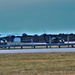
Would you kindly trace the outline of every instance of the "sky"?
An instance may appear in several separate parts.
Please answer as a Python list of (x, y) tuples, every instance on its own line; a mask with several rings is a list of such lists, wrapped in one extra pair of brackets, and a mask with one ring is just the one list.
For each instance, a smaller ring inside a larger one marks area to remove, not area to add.
[(75, 33), (75, 0), (0, 0), (0, 32), (2, 35), (13, 34), (17, 35), (20, 34), (24, 33), (31, 34), (41, 34), (45, 33), (50, 34), (67, 33)]

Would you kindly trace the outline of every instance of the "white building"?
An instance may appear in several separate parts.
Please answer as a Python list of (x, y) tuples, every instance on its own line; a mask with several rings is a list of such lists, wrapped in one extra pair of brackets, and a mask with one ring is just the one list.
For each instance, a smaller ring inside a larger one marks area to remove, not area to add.
[(14, 39), (14, 43), (20, 43), (21, 42), (21, 38), (19, 37), (15, 37)]

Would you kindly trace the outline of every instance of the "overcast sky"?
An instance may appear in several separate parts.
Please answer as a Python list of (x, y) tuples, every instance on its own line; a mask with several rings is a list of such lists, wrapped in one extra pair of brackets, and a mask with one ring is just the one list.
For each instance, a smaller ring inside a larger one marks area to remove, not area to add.
[(57, 33), (75, 33), (75, 0), (0, 0), (0, 33), (3, 34), (19, 34), (24, 33), (31, 34), (35, 34), (50, 33), (50, 34), (52, 33), (56, 34)]

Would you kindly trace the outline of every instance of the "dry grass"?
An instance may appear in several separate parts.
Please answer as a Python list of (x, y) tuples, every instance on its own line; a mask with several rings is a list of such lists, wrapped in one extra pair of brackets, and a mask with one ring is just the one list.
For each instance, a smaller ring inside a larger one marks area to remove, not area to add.
[(0, 55), (0, 75), (64, 75), (62, 74), (67, 75), (75, 75), (75, 53), (39, 53), (33, 54), (33, 53), (31, 54), (3, 54), (5, 55), (1, 54)]

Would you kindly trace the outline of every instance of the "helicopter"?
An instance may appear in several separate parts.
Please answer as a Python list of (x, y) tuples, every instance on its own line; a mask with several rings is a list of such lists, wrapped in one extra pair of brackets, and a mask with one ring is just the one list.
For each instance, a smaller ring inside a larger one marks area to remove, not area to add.
[(65, 43), (64, 39), (61, 39), (63, 38), (56, 36), (57, 37), (53, 37), (49, 40), (47, 39), (47, 35), (45, 34), (44, 34), (44, 39), (46, 43)]
[(48, 42), (55, 43), (64, 43), (64, 40), (60, 37), (54, 37)]
[(7, 40), (3, 39), (5, 38), (0, 38), (0, 45), (7, 45)]

